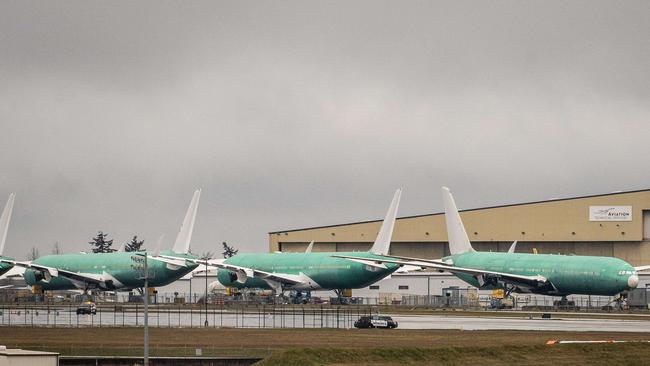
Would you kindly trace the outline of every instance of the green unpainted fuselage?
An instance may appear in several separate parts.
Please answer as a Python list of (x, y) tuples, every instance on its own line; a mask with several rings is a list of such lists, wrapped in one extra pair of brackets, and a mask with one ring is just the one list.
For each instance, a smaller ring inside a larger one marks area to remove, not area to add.
[[(532, 292), (548, 295), (561, 296), (573, 294), (613, 296), (636, 286), (632, 277), (637, 276), (634, 267), (621, 259), (608, 257), (536, 254), (471, 252), (467, 253), (452, 255), (442, 259), (446, 261), (451, 260), (455, 266), (467, 268), (520, 275), (533, 276), (541, 275), (550, 281), (553, 286)], [(485, 289), (491, 286), (481, 287), (478, 280), (471, 275), (457, 273), (456, 276), (473, 286)]]
[[(397, 270), (400, 266), (386, 263), (385, 268), (379, 268), (341, 258), (331, 257), (335, 255), (348, 255), (366, 258), (383, 258), (381, 256), (366, 252), (358, 252), (342, 253), (317, 252), (315, 253), (259, 253), (239, 254), (227, 259), (225, 263), (273, 273), (307, 276), (313, 284), (308, 286), (303, 285), (285, 286), (284, 289), (311, 290), (322, 290), (353, 289), (366, 287), (382, 279)], [(225, 286), (239, 288), (258, 288), (271, 289), (268, 283), (262, 279), (254, 277), (248, 277), (244, 283), (237, 282), (236, 276), (231, 271), (224, 269), (218, 269), (218, 281)]]
[[(31, 262), (35, 264), (85, 274), (103, 275), (108, 280), (105, 286), (99, 286), (104, 290), (117, 290), (121, 291), (144, 287), (143, 273), (134, 259), (136, 253), (130, 252), (112, 252), (114, 253), (64, 254), (43, 256)], [(147, 262), (149, 275), (149, 286), (158, 287), (167, 285), (177, 280), (197, 267), (197, 264), (187, 262), (185, 266), (178, 266), (149, 258)], [(50, 281), (45, 281), (44, 275), (41, 271), (33, 269), (26, 269), (24, 277), (28, 285), (38, 285), (44, 290), (63, 290), (80, 288), (75, 282), (62, 276), (52, 277)], [(197, 258), (189, 255), (164, 251), (160, 254), (172, 255), (176, 257)]]

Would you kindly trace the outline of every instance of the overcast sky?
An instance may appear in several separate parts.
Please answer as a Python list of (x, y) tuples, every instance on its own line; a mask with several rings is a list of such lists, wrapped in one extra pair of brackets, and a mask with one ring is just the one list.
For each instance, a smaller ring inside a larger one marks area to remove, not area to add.
[(439, 186), (450, 185), (461, 209), (650, 187), (650, 3), (646, 1), (475, 1), (300, 1), (151, 1), (1, 1), (0, 6), (0, 206), (11, 191), (18, 194), (5, 254), (23, 259), (33, 244), (45, 255), (58, 240), (64, 251), (88, 250), (87, 242), (99, 229), (108, 232), (118, 245), (136, 233), (151, 244), (164, 232), (170, 248), (194, 189), (203, 188), (192, 247), (194, 252), (218, 251), (223, 240), (245, 251), (268, 251), (268, 231), (382, 218), (395, 188), (404, 186), (400, 216), (442, 211)]

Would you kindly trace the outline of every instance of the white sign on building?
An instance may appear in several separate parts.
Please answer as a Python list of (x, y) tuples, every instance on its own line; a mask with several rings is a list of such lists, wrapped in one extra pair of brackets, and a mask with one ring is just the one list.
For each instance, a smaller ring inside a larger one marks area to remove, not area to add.
[(632, 206), (589, 206), (589, 221), (632, 221)]

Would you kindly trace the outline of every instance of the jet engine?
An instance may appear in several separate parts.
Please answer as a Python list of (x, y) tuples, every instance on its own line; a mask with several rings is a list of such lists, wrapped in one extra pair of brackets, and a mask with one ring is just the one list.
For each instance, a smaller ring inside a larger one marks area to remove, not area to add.
[(48, 271), (42, 270), (33, 270), (35, 281), (36, 282), (42, 281), (48, 283), (51, 281), (52, 277)]

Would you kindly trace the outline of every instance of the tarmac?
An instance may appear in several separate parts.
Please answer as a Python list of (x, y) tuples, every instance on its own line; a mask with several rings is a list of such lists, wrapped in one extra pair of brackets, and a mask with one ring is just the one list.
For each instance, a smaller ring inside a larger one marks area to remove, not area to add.
[(645, 332), (650, 333), (650, 322), (642, 320), (600, 319), (555, 318), (543, 319), (539, 316), (531, 318), (527, 317), (516, 318), (506, 317), (459, 316), (403, 315), (395, 315), (391, 317), (398, 322), (400, 329), (445, 329), (468, 330), (520, 330), (543, 331), (600, 332)]
[[(542, 313), (524, 314), (520, 316), (506, 316), (487, 313), (476, 315), (392, 314), (386, 313), (399, 323), (399, 329), (504, 330), (555, 331), (590, 332), (635, 332), (650, 333), (650, 321), (647, 316), (610, 317), (606, 314), (595, 314), (591, 317), (579, 318), (569, 313), (550, 313), (551, 319), (542, 319)], [(254, 311), (242, 312), (238, 311), (210, 309), (206, 318), (206, 313), (201, 311), (188, 312), (175, 309), (158, 309), (149, 313), (149, 325), (153, 327), (203, 327), (206, 319), (210, 327), (255, 328), (352, 328), (355, 320), (366, 313), (342, 307), (327, 309), (287, 309), (259, 308)], [(0, 326), (91, 327), (116, 326), (142, 326), (144, 319), (142, 309), (135, 311), (113, 311), (101, 310), (95, 315), (75, 315), (76, 307), (58, 307), (35, 309), (17, 307), (0, 309)]]

